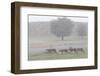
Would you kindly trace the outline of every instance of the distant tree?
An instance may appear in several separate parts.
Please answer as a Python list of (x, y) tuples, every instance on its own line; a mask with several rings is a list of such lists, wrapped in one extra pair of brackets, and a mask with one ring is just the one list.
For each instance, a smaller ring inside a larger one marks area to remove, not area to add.
[(56, 35), (56, 36), (61, 38), (61, 40), (65, 40), (64, 39), (65, 36), (69, 36), (71, 34), (73, 26), (73, 23), (70, 19), (66, 18), (57, 18), (59, 19), (53, 20), (51, 22), (51, 33), (55, 35)]
[(88, 32), (88, 28), (86, 22), (85, 24), (79, 25), (77, 29), (77, 32), (78, 36), (87, 36)]

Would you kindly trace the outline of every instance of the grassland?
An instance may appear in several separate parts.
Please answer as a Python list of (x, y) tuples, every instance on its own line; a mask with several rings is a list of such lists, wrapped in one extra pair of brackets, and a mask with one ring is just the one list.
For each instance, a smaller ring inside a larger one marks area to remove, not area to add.
[(88, 53), (86, 49), (84, 52), (77, 52), (79, 53), (71, 52), (61, 54), (53, 53), (42, 53), (35, 55), (33, 55), (29, 56), (29, 60), (49, 60), (62, 59), (74, 59), (87, 58), (88, 57)]
[[(75, 37), (77, 38), (73, 37), (67, 37), (63, 40), (61, 40), (54, 38), (49, 37), (51, 38), (46, 37), (48, 38), (38, 39), (39, 38), (35, 39), (31, 39), (29, 42), (29, 49), (30, 47), (28, 54), (28, 60), (31, 60), (29, 61), (34, 60), (48, 60), (63, 59), (76, 59), (87, 58), (88, 56), (88, 52), (87, 48), (88, 44), (87, 41), (87, 37), (81, 37), (83, 38), (77, 37), (79, 38)], [(68, 47), (76, 48), (80, 48), (80, 47), (84, 49), (85, 49), (83, 53), (82, 51), (75, 53), (77, 52), (66, 52), (62, 54), (56, 53), (45, 53), (46, 49), (48, 49), (49, 47), (49, 49), (53, 48), (57, 50), (57, 49), (70, 48)], [(34, 53), (39, 52), (36, 54)]]

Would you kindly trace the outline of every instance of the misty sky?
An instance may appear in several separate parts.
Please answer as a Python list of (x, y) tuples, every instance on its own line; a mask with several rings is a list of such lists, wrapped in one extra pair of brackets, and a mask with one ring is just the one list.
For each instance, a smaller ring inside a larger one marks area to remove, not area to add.
[[(60, 17), (54, 16), (46, 16), (42, 15), (44, 16), (41, 15), (37, 16), (39, 15), (34, 16), (36, 15), (29, 15), (29, 22), (33, 22), (44, 21), (50, 21), (54, 19), (61, 18), (63, 17), (58, 16)], [(70, 16), (72, 17), (66, 17), (64, 18), (68, 18), (72, 20), (72, 21), (79, 22), (88, 22), (88, 17), (76, 17)]]

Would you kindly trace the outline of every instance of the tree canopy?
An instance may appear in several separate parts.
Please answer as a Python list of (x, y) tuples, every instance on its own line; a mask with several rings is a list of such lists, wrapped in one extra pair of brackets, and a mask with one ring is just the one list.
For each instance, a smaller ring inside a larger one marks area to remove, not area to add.
[(68, 36), (72, 33), (73, 23), (70, 19), (66, 18), (57, 18), (59, 19), (52, 20), (51, 23), (51, 33), (55, 35), (56, 36), (61, 38), (61, 40), (64, 40), (64, 37), (67, 36)]

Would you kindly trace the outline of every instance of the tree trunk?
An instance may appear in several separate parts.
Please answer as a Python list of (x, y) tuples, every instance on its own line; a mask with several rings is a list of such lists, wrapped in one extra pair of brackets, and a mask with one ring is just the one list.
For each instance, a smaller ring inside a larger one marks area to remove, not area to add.
[(64, 40), (64, 36), (61, 36), (61, 40)]

